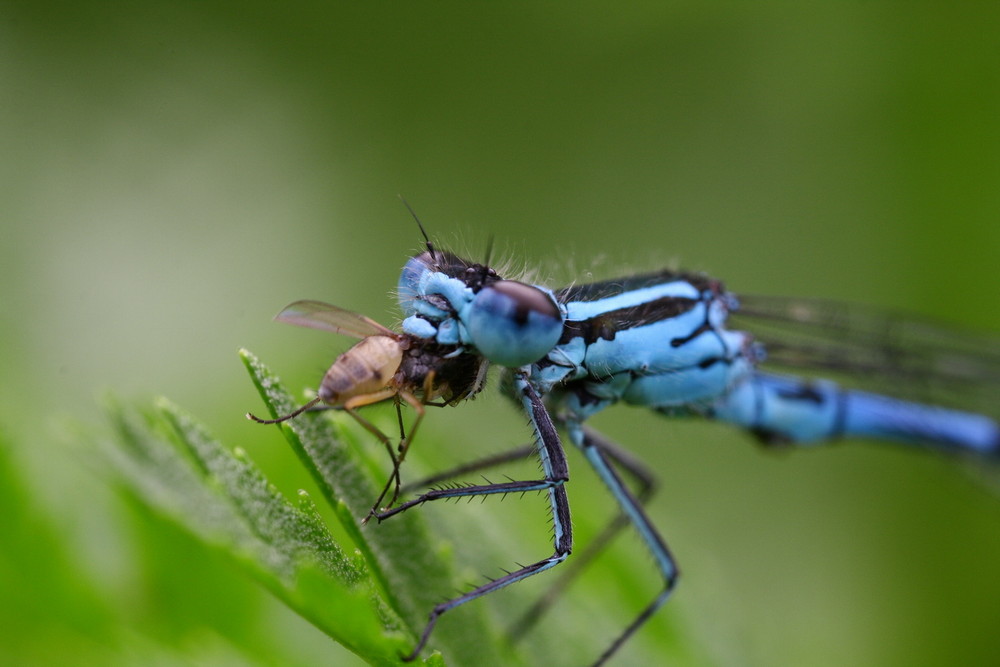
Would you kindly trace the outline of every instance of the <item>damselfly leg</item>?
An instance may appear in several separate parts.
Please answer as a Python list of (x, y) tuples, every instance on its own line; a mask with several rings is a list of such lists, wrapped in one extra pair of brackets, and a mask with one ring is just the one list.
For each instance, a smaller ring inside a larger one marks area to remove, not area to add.
[(542, 463), (543, 479), (518, 481), (450, 488), (434, 489), (384, 512), (377, 513), (376, 518), (381, 521), (429, 501), (451, 498), (544, 491), (548, 494), (554, 532), (553, 542), (554, 550), (551, 556), (519, 568), (457, 597), (435, 606), (430, 613), (427, 624), (412, 652), (402, 659), (409, 661), (415, 659), (427, 642), (440, 616), (454, 608), (504, 587), (549, 569), (564, 561), (572, 550), (572, 529), (568, 502), (564, 486), (569, 478), (568, 467), (558, 433), (539, 396), (523, 374), (518, 374), (513, 383), (525, 410), (529, 414), (537, 439), (535, 449)]
[[(517, 641), (527, 633), (569, 587), (594, 561), (631, 522), (625, 511), (619, 511), (584, 548), (574, 555), (560, 571), (557, 579), (510, 627), (509, 633), (513, 641)], [(645, 464), (620, 447), (586, 425), (582, 428), (589, 443), (603, 454), (609, 462), (631, 476), (637, 488), (633, 495), (640, 506), (645, 507), (658, 488), (656, 478)]]
[[(509, 626), (508, 635), (511, 641), (516, 643), (523, 639), (571, 585), (630, 523), (628, 516), (620, 510), (588, 543), (559, 569), (557, 578), (536, 601)], [(601, 450), (610, 462), (629, 475), (634, 480), (635, 496), (641, 505), (645, 506), (655, 493), (657, 486), (656, 478), (645, 464), (625, 450), (589, 427), (583, 426), (585, 433), (594, 446)], [(536, 446), (526, 445), (475, 460), (405, 485), (402, 491), (404, 495), (473, 473), (494, 469), (502, 465), (521, 461), (535, 453)]]

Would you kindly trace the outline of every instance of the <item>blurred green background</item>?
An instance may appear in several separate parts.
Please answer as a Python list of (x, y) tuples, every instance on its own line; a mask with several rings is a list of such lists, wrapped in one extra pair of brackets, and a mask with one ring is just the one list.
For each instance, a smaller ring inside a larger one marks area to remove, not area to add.
[[(995, 3), (522, 3), (52, 3), (33, 1), (0, 4), (0, 353), (3, 381), (0, 385), (0, 664), (351, 664), (355, 659), (182, 533), (110, 492), (76, 435), (80, 421), (100, 435), (102, 391), (143, 401), (162, 393), (202, 417), (226, 443), (243, 446), (287, 494), (310, 483), (275, 431), (246, 423), (242, 414), (261, 405), (235, 354), (240, 345), (255, 351), (293, 387), (315, 387), (327, 363), (350, 342), (270, 323), (273, 313), (295, 298), (321, 298), (392, 324), (398, 320), (391, 294), (398, 270), (421, 239), (396, 194), (403, 193), (441, 244), (480, 257), (492, 235), (501, 254), (558, 282), (676, 264), (723, 277), (734, 291), (844, 298), (941, 316), (962, 326), (1000, 330), (996, 273), (1000, 247), (1000, 6)], [(648, 460), (663, 484), (651, 508), (685, 573), (675, 598), (624, 650), (618, 664), (651, 664), (681, 636), (694, 665), (985, 665), (1000, 662), (1000, 502), (946, 460), (860, 444), (778, 456), (760, 452), (746, 436), (716, 425), (672, 422), (623, 408), (597, 418), (595, 425)], [(569, 638), (559, 664), (591, 660), (657, 588), (655, 574), (637, 539), (629, 535), (539, 628)], [(500, 398), (486, 396), (460, 409), (432, 412), (420, 436), (441, 448), (414, 447), (414, 469), (427, 470), (502, 449), (525, 438), (523, 419)], [(462, 524), (508, 546), (505, 562), (456, 562), (473, 575), (548, 554), (542, 502), (425, 508), (444, 536)], [(582, 541), (609, 515), (608, 500), (580, 459), (571, 454), (573, 515)], [(498, 620), (545, 587), (540, 580), (486, 602)]]

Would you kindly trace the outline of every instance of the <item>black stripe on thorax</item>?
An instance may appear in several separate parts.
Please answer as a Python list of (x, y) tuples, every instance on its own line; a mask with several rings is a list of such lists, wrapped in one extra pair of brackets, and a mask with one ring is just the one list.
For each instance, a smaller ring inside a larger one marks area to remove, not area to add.
[(563, 288), (555, 292), (560, 302), (580, 301), (589, 302), (619, 295), (625, 292), (677, 281), (686, 281), (700, 292), (713, 291), (721, 291), (723, 286), (717, 281), (701, 273), (689, 273), (667, 270), (653, 272)]
[(667, 296), (640, 304), (609, 311), (585, 320), (566, 321), (559, 344), (564, 344), (577, 337), (582, 337), (587, 345), (600, 339), (613, 340), (617, 332), (669, 319), (686, 313), (701, 303), (703, 299), (686, 297)]

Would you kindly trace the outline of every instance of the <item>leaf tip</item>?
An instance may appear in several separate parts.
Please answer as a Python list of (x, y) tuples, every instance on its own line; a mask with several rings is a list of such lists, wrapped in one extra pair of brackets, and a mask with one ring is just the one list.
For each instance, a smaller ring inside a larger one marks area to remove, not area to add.
[(153, 399), (153, 404), (156, 409), (162, 412), (175, 412), (179, 409), (178, 406), (169, 399), (164, 396), (158, 396)]

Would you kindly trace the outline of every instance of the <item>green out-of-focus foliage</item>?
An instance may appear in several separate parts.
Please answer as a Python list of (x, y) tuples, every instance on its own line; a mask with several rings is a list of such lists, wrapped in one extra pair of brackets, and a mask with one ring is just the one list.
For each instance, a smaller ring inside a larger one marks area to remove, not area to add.
[[(117, 407), (112, 408), (115, 436), (100, 452), (117, 483), (146, 507), (171, 520), (206, 544), (230, 555), (234, 562), (304, 617), (347, 648), (372, 664), (395, 664), (411, 648), (422, 619), (433, 604), (432, 591), (450, 589), (449, 577), (419, 521), (395, 521), (381, 530), (359, 531), (356, 522), (365, 502), (375, 495), (351, 451), (327, 420), (306, 417), (281, 428), (319, 486), (325, 499), (357, 541), (348, 549), (359, 557), (349, 557), (326, 527), (309, 497), (302, 491), (296, 505), (285, 499), (241, 450), (229, 451), (215, 440), (187, 414), (163, 400), (158, 415), (140, 419)], [(254, 357), (243, 354), (260, 392), (274, 412), (287, 411), (293, 402), (277, 381)], [(447, 635), (436, 643), (463, 663), (490, 656), (486, 631), (471, 633), (479, 640), (450, 647)]]
[[(273, 313), (295, 299), (321, 298), (392, 326), (400, 317), (391, 297), (401, 265), (423, 240), (397, 195), (405, 196), (439, 245), (480, 259), (493, 238), (495, 260), (555, 285), (670, 265), (708, 271), (734, 291), (844, 299), (936, 316), (963, 327), (1000, 331), (996, 266), (1000, 255), (1000, 16), (998, 3), (712, 3), (684, 1), (618, 3), (305, 2), (93, 3), (13, 0), (0, 5), (0, 582), (0, 664), (351, 665), (411, 644), (431, 604), (505, 567), (549, 555), (545, 503), (537, 498), (431, 504), (385, 525), (359, 528), (351, 495), (308, 467), (313, 455), (242, 416), (262, 406), (233, 351), (245, 347), (262, 354), (294, 392), (312, 386), (348, 340), (270, 323)], [(1000, 501), (952, 462), (864, 442), (774, 456), (721, 425), (676, 422), (622, 407), (598, 416), (593, 425), (650, 465), (661, 481), (649, 510), (680, 562), (683, 576), (672, 602), (626, 645), (618, 664), (875, 665), (997, 664), (1000, 660)], [(594, 564), (515, 650), (501, 636), (555, 577), (539, 576), (445, 615), (434, 633), (448, 665), (468, 663), (468, 636), (526, 663), (582, 664), (597, 655), (659, 585), (638, 539), (626, 535)], [(472, 402), (428, 413), (403, 469), (410, 480), (525, 442), (524, 419), (491, 389)], [(608, 497), (573, 451), (569, 494), (579, 550), (613, 514)], [(363, 433), (338, 454), (364, 475), (356, 501), (388, 474), (378, 445)], [(165, 395), (206, 424), (198, 426), (176, 408), (114, 408), (110, 426), (99, 398), (109, 391), (131, 407)], [(331, 640), (340, 608), (355, 609), (356, 627)], [(395, 429), (393, 411), (373, 405), (364, 415)], [(420, 532), (420, 549), (392, 544), (409, 530)], [(424, 589), (412, 590), (415, 570), (427, 577)]]

